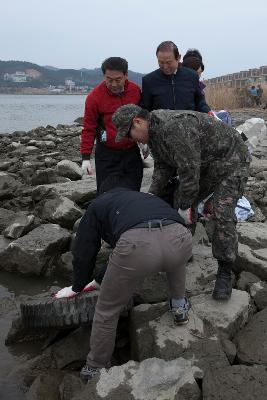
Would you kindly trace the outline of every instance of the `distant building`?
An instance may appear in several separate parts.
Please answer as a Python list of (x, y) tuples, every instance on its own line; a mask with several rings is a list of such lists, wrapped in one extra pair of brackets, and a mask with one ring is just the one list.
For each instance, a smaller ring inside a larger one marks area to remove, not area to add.
[(260, 67), (238, 72), (237, 73), (229, 74), (217, 77), (211, 79), (205, 80), (205, 83), (210, 86), (226, 86), (241, 89), (246, 87), (251, 84), (259, 84), (267, 85), (267, 66), (262, 66)]
[(4, 80), (9, 81), (11, 81), (17, 83), (22, 83), (27, 81), (28, 76), (25, 72), (17, 71), (13, 74), (5, 73), (4, 76)]
[(65, 88), (66, 90), (71, 92), (75, 87), (75, 82), (70, 79), (66, 79), (65, 82)]

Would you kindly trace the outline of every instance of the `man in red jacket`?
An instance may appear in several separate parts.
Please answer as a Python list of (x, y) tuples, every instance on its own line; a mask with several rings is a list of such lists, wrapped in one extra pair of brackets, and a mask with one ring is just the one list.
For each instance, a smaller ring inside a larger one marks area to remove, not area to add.
[(135, 104), (139, 104), (141, 93), (140, 88), (134, 83), (128, 80), (128, 64), (125, 59), (118, 57), (110, 57), (103, 62), (101, 67), (104, 77), (104, 81), (92, 90), (86, 98), (80, 151), (82, 156), (82, 168), (85, 174), (92, 175), (92, 169), (90, 158), (96, 138), (95, 161), (97, 188), (99, 190), (102, 182), (110, 173), (124, 173), (134, 182), (135, 190), (140, 190), (143, 174), (143, 167), (139, 147), (128, 136), (122, 141), (116, 144), (115, 139), (117, 133), (116, 128), (112, 122), (112, 115), (120, 106), (131, 103)]

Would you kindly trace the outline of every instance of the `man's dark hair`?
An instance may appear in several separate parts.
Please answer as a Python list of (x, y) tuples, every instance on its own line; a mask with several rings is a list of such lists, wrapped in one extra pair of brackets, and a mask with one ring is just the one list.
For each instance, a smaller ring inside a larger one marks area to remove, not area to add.
[(180, 55), (179, 52), (178, 48), (175, 44), (174, 42), (170, 41), (165, 41), (161, 43), (160, 43), (157, 48), (156, 51), (156, 56), (160, 51), (164, 52), (168, 51), (172, 51), (176, 60), (177, 60)]
[(110, 175), (103, 181), (101, 185), (98, 193), (101, 194), (117, 187), (122, 187), (126, 188), (130, 190), (136, 190), (136, 186), (132, 180), (128, 178), (126, 174), (120, 173), (115, 173)]
[(119, 57), (112, 57), (105, 59), (101, 66), (101, 68), (104, 75), (107, 69), (108, 70), (124, 72), (122, 73), (125, 74), (128, 72), (128, 64), (127, 60), (124, 59)]
[(194, 57), (198, 58), (202, 63), (202, 56), (198, 49), (190, 48), (190, 50), (189, 48), (183, 57), (183, 61), (184, 60), (188, 57)]
[(200, 67), (203, 72), (204, 70), (204, 66), (202, 62), (199, 58), (195, 57), (186, 57), (183, 61), (182, 66), (192, 69), (196, 71), (197, 71)]

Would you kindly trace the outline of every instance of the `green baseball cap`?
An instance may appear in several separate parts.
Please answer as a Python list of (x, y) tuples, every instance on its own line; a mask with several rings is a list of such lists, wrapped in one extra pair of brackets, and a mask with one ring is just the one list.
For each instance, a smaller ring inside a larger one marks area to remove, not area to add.
[(134, 104), (129, 104), (119, 107), (117, 110), (113, 115), (112, 117), (112, 121), (116, 127), (117, 129), (117, 134), (115, 140), (115, 142), (121, 141), (129, 132), (131, 128), (133, 118), (137, 116), (140, 112), (142, 108)]

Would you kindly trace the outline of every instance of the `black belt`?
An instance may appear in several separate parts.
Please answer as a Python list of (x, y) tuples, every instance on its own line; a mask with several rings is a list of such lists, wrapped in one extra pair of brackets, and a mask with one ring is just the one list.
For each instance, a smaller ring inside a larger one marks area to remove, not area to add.
[(158, 228), (163, 226), (170, 225), (175, 223), (179, 223), (177, 221), (168, 219), (154, 219), (146, 221), (145, 221), (131, 227), (130, 229), (143, 228)]

